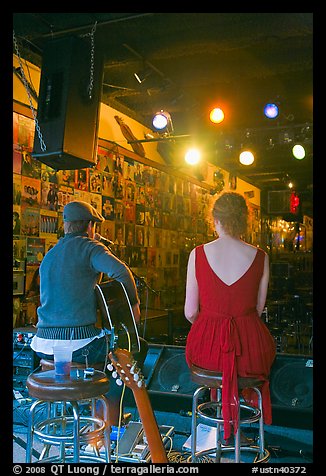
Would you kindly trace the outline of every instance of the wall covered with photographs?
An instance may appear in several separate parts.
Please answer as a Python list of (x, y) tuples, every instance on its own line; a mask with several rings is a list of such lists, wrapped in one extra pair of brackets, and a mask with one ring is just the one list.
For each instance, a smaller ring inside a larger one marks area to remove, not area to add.
[(195, 246), (213, 238), (213, 229), (210, 220), (210, 210), (214, 197), (209, 193), (209, 189), (183, 177), (170, 174), (143, 161), (137, 161), (131, 153), (108, 141), (100, 140), (98, 146), (98, 160), (96, 166), (84, 169), (56, 171), (31, 156), (34, 137), (34, 120), (14, 111), (13, 178), (13, 246), (14, 268), (20, 262), (25, 264), (25, 286), (23, 298), (16, 296), (16, 308), (18, 299), (25, 301), (22, 322), (17, 322), (13, 325), (35, 324), (38, 293), (35, 282), (39, 266), (45, 254), (63, 235), (62, 209), (70, 201), (78, 199), (88, 202), (103, 214), (105, 220), (100, 226), (99, 233), (114, 243), (111, 248), (116, 255), (127, 263), (136, 275), (145, 280), (139, 280), (139, 291), (150, 307), (161, 308), (183, 304), (187, 261), (190, 250)]

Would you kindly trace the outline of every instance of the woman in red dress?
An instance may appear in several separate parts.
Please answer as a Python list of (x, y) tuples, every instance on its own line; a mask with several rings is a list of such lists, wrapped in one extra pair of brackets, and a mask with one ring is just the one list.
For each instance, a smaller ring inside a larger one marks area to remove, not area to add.
[[(246, 202), (243, 196), (235, 192), (226, 192), (215, 201), (212, 214), (218, 238), (211, 242), (198, 246), (191, 251), (188, 263), (184, 312), (186, 317), (192, 324), (186, 343), (186, 359), (188, 365), (194, 364), (203, 368), (223, 373), (222, 381), (223, 387), (222, 398), (224, 425), (224, 439), (228, 440), (237, 430), (238, 424), (237, 406), (239, 402), (237, 376), (246, 377), (254, 377), (264, 380), (262, 387), (263, 415), (265, 424), (272, 424), (272, 413), (269, 386), (269, 375), (276, 353), (275, 341), (261, 317), (265, 304), (269, 279), (269, 257), (263, 250), (247, 243), (240, 238), (246, 232), (248, 211)], [(257, 398), (254, 391), (246, 390), (242, 395), (248, 403), (257, 405)]]

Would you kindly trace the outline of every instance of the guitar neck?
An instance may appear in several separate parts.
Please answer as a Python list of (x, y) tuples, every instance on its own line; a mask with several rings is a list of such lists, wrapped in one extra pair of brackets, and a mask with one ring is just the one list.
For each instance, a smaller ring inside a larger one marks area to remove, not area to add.
[(145, 383), (140, 371), (137, 367), (131, 353), (125, 349), (117, 348), (113, 353), (112, 350), (109, 354), (111, 361), (112, 368), (115, 368), (123, 382), (132, 390), (148, 444), (151, 456), (151, 461), (154, 463), (167, 463), (168, 461), (163, 443), (151, 404)]
[(142, 422), (145, 435), (147, 439), (150, 451), (151, 457), (151, 461), (154, 463), (167, 463), (168, 461), (165, 450), (155, 417), (152, 408), (146, 388), (143, 387), (138, 389), (133, 390), (133, 392), (138, 411)]

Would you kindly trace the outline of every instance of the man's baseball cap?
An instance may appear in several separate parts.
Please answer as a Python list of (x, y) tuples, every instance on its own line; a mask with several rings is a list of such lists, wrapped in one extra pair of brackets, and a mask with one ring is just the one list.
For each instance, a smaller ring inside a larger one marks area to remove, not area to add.
[(65, 205), (63, 212), (63, 218), (64, 222), (81, 221), (81, 220), (88, 221), (99, 222), (103, 222), (105, 219), (93, 206), (86, 202), (82, 201), (73, 201)]

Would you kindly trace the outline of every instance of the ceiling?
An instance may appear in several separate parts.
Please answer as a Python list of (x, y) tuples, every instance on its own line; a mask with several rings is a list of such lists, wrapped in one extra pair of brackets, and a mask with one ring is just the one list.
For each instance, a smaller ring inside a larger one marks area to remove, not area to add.
[[(167, 149), (167, 161), (173, 160), (182, 141), (197, 141), (204, 149), (204, 156), (208, 161), (228, 170), (264, 190), (285, 190), (287, 180), (292, 179), (297, 190), (310, 201), (313, 187), (312, 144), (313, 120), (313, 13), (13, 13), (13, 28), (23, 57), (41, 67), (44, 44), (52, 39), (72, 35), (83, 36), (89, 40), (93, 28), (95, 43), (95, 54), (100, 53), (104, 58), (104, 72), (101, 101), (150, 127), (153, 114), (160, 109), (168, 110), (172, 118), (174, 138)], [(251, 141), (257, 152), (255, 164), (243, 167), (238, 161), (238, 149), (246, 140)], [(273, 100), (279, 102), (280, 116), (272, 121), (263, 116), (263, 105)], [(290, 149), (295, 140), (304, 141), (307, 149), (306, 157), (302, 160), (293, 159)], [(225, 110), (225, 120), (219, 125), (209, 122), (209, 109), (217, 104)], [(138, 83), (133, 73), (146, 69), (151, 73), (143, 83)]]

